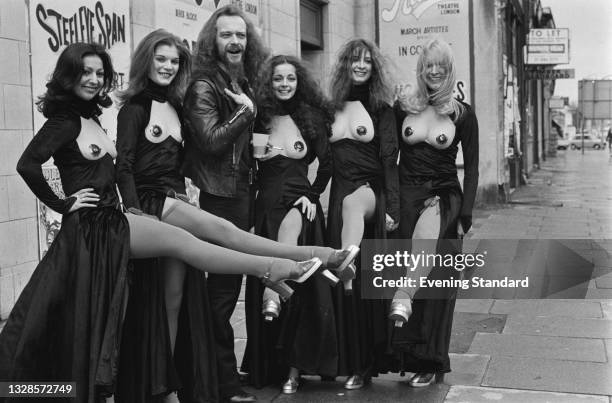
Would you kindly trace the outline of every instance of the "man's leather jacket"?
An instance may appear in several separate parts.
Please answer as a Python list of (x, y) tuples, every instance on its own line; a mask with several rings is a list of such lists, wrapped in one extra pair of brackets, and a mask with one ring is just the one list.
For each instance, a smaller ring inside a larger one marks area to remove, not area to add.
[[(235, 197), (240, 160), (245, 147), (250, 147), (255, 113), (244, 106), (238, 105), (224, 93), (224, 89), (232, 89), (228, 75), (219, 69), (216, 74), (193, 81), (186, 92), (183, 107), (184, 145), (185, 157), (182, 171), (204, 192), (218, 196)], [(249, 98), (254, 99), (246, 84), (241, 86)], [(252, 166), (252, 159), (249, 152), (247, 164)]]

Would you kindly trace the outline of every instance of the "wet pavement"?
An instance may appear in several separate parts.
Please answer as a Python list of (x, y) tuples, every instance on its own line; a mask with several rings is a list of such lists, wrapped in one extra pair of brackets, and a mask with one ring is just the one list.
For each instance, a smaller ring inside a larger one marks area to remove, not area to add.
[[(337, 378), (336, 382), (321, 382), (318, 377), (307, 377), (295, 395), (281, 395), (277, 386), (256, 390), (247, 388), (263, 402), (519, 402), (612, 402), (612, 222), (612, 159), (606, 151), (586, 150), (583, 156), (580, 151), (566, 150), (543, 162), (539, 170), (532, 173), (526, 185), (513, 192), (509, 204), (482, 207), (475, 211), (473, 229), (469, 236), (473, 240), (493, 239), (576, 240), (571, 248), (580, 257), (592, 263), (592, 278), (585, 284), (586, 294), (582, 299), (507, 300), (497, 299), (459, 299), (456, 305), (451, 344), (451, 373), (447, 374), (443, 383), (420, 389), (410, 388), (407, 383), (411, 373), (402, 378), (393, 374), (374, 378), (371, 384), (360, 390), (348, 391), (342, 388), (343, 378)], [(242, 298), (233, 319), (236, 330), (236, 352), (240, 363), (245, 347), (244, 303)]]
[[(452, 372), (446, 375), (443, 382), (426, 388), (415, 389), (408, 386), (409, 373), (404, 377), (394, 374), (380, 376), (361, 390), (348, 391), (342, 388), (344, 378), (337, 378), (335, 382), (323, 382), (317, 377), (306, 377), (295, 395), (282, 395), (277, 385), (259, 390), (244, 388), (256, 395), (260, 402), (566, 402), (612, 402), (612, 246), (612, 158), (604, 151), (587, 150), (583, 156), (580, 151), (566, 150), (544, 162), (539, 170), (532, 173), (529, 182), (511, 195), (511, 202), (503, 205), (485, 206), (475, 210), (473, 229), (468, 237), (473, 240), (494, 239), (535, 239), (573, 239), (580, 243), (573, 251), (592, 263), (592, 272), (585, 297), (581, 299), (509, 300), (497, 299), (459, 299), (456, 305), (450, 350)], [(232, 320), (235, 330), (237, 358), (241, 362), (246, 342), (243, 292)]]

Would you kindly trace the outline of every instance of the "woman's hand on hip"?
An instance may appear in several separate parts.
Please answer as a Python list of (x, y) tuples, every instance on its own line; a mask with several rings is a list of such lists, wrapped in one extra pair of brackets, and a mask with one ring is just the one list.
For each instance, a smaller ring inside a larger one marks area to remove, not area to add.
[(72, 205), (68, 212), (73, 212), (82, 208), (96, 208), (99, 201), (99, 195), (93, 191), (93, 188), (84, 188), (74, 193), (69, 197), (74, 197), (76, 200)]

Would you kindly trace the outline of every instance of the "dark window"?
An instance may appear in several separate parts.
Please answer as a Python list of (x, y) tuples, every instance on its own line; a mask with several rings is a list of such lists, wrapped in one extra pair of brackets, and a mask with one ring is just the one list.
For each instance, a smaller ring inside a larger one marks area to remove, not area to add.
[(313, 0), (300, 0), (300, 20), (301, 42), (302, 48), (308, 50), (319, 50), (323, 49), (323, 8), (326, 2), (324, 2)]

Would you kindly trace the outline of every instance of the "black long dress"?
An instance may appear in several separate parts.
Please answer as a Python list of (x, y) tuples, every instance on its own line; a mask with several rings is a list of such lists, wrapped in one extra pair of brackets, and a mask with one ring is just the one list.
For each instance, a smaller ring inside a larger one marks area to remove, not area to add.
[[(178, 389), (180, 398), (190, 402), (218, 401), (217, 380), (210, 309), (208, 301), (205, 274), (193, 268), (187, 268), (174, 357), (171, 350), (165, 303), (165, 285), (164, 272), (159, 259), (134, 259), (134, 271), (126, 314), (116, 401), (130, 403), (161, 402), (166, 394)], [(185, 179), (180, 173), (183, 152), (181, 140), (167, 134), (173, 123), (160, 112), (174, 109), (167, 100), (167, 88), (159, 86), (150, 81), (144, 91), (130, 99), (122, 108), (118, 116), (117, 144), (118, 148), (117, 171), (117, 182), (126, 208), (134, 207), (161, 219), (164, 202), (167, 195), (185, 194)], [(151, 114), (152, 106), (156, 108), (157, 116)], [(148, 129), (150, 138), (156, 142), (150, 141), (145, 133)]]
[[(364, 185), (370, 186), (375, 195), (376, 205), (373, 219), (365, 224), (364, 238), (382, 240), (386, 238), (385, 217), (386, 212), (397, 222), (399, 215), (399, 195), (397, 169), (397, 161), (398, 149), (396, 127), (392, 108), (387, 105), (374, 111), (370, 106), (368, 85), (353, 88), (348, 101), (360, 101), (368, 113), (374, 125), (374, 137), (370, 142), (366, 143), (347, 138), (331, 143), (334, 166), (329, 204), (328, 227), (330, 247), (341, 248), (342, 212), (342, 204), (345, 197)], [(336, 287), (334, 298), (339, 350), (338, 375), (374, 375), (388, 370), (390, 322), (387, 318), (389, 310), (389, 300), (365, 300), (361, 298), (361, 272), (359, 268), (359, 258), (356, 258), (357, 277), (353, 282), (353, 294), (345, 297), (342, 287)]]
[[(249, 278), (246, 299), (248, 339), (241, 370), (248, 373), (250, 383), (258, 388), (285, 380), (290, 366), (299, 369), (301, 373), (333, 376), (336, 371), (338, 356), (333, 312), (332, 289), (320, 276), (314, 276), (304, 284), (292, 285), (296, 293), (283, 304), (279, 318), (272, 322), (266, 322), (261, 313), (264, 287), (258, 279)], [(328, 141), (329, 125), (324, 122), (322, 114), (311, 107), (297, 104), (286, 112), (298, 125), (305, 120), (313, 131), (314, 139), (305, 135), (303, 128), (298, 126), (308, 151), (302, 159), (296, 159), (280, 155), (259, 163), (258, 180), (258, 193), (255, 205), (255, 233), (270, 239), (277, 240), (279, 227), (286, 214), (293, 208), (296, 200), (303, 196), (308, 197), (311, 202), (316, 204), (317, 214), (312, 222), (302, 215), (302, 229), (297, 245), (325, 245), (324, 215), (318, 198), (330, 180), (332, 168), (331, 154)], [(316, 178), (311, 186), (308, 177), (308, 167), (316, 157), (319, 162)], [(298, 140), (295, 144), (296, 150), (305, 145)]]
[[(424, 142), (411, 145), (401, 140), (400, 181), (401, 213), (400, 224), (401, 237), (405, 239), (411, 238), (425, 201), (430, 197), (439, 196), (441, 223), (439, 240), (457, 239), (457, 221), (461, 221), (465, 233), (471, 226), (472, 211), (478, 183), (478, 125), (475, 113), (469, 105), (463, 104), (465, 111), (455, 123), (455, 136), (450, 146), (445, 149), (438, 149)], [(401, 358), (401, 369), (410, 372), (450, 372), (449, 348), (453, 315), (457, 291), (450, 289), (445, 299), (419, 299), (418, 291), (412, 305), (413, 312), (407, 324), (393, 332), (393, 346)], [(457, 177), (456, 159), (459, 143), (463, 150), (465, 174), (463, 193)], [(456, 243), (439, 241), (437, 253), (458, 253)], [(431, 276), (447, 279), (453, 271), (433, 268)], [(397, 123), (401, 126), (406, 114), (396, 106)]]
[[(37, 267), (14, 307), (0, 336), (0, 379), (4, 381), (76, 381), (76, 402), (98, 402), (103, 395), (111, 394), (114, 388), (121, 335), (122, 314), (126, 300), (129, 254), (129, 227), (125, 216), (118, 208), (119, 200), (115, 190), (115, 173), (113, 161), (114, 148), (109, 139), (99, 141), (104, 134), (96, 120), (99, 110), (94, 103), (77, 100), (59, 105), (27, 147), (18, 163), (17, 169), (36, 196), (49, 207), (63, 215), (61, 228), (49, 249)], [(76, 200), (73, 196), (62, 200), (56, 196), (44, 178), (41, 167), (51, 156), (58, 167), (64, 192), (68, 195), (85, 188), (92, 188), (101, 197), (96, 208), (83, 208), (70, 213), (69, 209)]]

